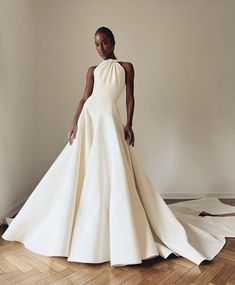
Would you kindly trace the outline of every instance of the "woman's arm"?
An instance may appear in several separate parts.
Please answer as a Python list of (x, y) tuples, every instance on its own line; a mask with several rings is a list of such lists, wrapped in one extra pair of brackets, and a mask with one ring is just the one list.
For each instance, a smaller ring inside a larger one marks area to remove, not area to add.
[(83, 97), (80, 100), (74, 117), (72, 121), (72, 125), (68, 133), (68, 141), (70, 145), (72, 144), (74, 139), (76, 138), (77, 128), (77, 122), (78, 120), (84, 104), (88, 97), (92, 94), (94, 82), (94, 75), (93, 73), (96, 66), (93, 66), (88, 69), (86, 77), (86, 84)]
[(72, 125), (77, 123), (78, 120), (84, 104), (85, 102), (92, 93), (93, 89), (94, 81), (94, 77), (93, 73), (95, 68), (95, 66), (90, 66), (87, 72), (86, 79), (86, 84), (83, 96), (80, 100), (78, 106), (76, 110), (76, 112), (72, 122)]
[(123, 65), (125, 69), (126, 73), (126, 101), (127, 117), (127, 121), (124, 130), (125, 135), (125, 139), (127, 139), (129, 144), (132, 144), (134, 147), (134, 142), (135, 138), (134, 137), (134, 133), (132, 129), (132, 125), (134, 110), (135, 103), (134, 92), (134, 78), (135, 74), (133, 65), (130, 63), (124, 63)]

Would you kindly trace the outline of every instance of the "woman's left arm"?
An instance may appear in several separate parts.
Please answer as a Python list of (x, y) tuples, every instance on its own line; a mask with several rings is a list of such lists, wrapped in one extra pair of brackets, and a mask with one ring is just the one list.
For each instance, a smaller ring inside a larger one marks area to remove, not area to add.
[(125, 63), (126, 79), (126, 101), (127, 117), (127, 121), (124, 130), (125, 138), (128, 142), (130, 146), (131, 143), (133, 147), (134, 145), (134, 139), (135, 141), (134, 133), (132, 129), (132, 125), (134, 110), (135, 103), (134, 92), (134, 80), (135, 72), (132, 63)]

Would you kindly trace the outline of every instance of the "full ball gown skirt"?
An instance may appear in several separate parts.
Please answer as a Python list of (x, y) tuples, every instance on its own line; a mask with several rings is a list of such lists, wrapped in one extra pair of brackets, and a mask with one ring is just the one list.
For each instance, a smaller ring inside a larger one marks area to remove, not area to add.
[(2, 236), (5, 240), (22, 242), (27, 249), (36, 253), (47, 256), (66, 256), (68, 261), (91, 263), (98, 263), (110, 261), (111, 266), (118, 266), (141, 263), (142, 260), (160, 256), (166, 259), (172, 252), (176, 256), (182, 256), (198, 265), (204, 260), (212, 260), (220, 251), (226, 242), (225, 237), (235, 237), (235, 217), (198, 216), (203, 210), (213, 214), (235, 213), (235, 207), (223, 204), (216, 198), (205, 198), (172, 204), (168, 206), (153, 186), (143, 167), (133, 146), (128, 144), (124, 136), (124, 125), (121, 120), (117, 104), (119, 98), (125, 86), (125, 70), (116, 59), (108, 59), (103, 61), (94, 69), (94, 82), (93, 93), (85, 102), (77, 124), (78, 129), (76, 137), (71, 146), (68, 142), (18, 213), (10, 222), (8, 227)]

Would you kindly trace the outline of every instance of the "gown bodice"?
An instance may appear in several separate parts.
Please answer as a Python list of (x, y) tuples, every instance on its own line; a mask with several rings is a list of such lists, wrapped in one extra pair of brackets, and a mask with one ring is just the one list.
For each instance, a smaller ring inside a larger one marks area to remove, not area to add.
[(93, 91), (91, 96), (102, 97), (103, 97), (108, 100), (115, 101), (117, 101), (123, 90), (125, 86), (125, 71), (121, 64), (116, 60), (118, 59), (108, 59), (104, 60), (95, 68), (94, 73), (94, 82)]

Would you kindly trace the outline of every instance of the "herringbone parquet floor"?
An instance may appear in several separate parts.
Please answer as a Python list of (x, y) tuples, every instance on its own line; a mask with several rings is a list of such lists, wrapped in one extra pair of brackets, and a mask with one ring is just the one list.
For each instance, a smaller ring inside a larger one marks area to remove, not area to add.
[[(235, 239), (227, 238), (227, 243), (221, 252), (215, 257), (213, 261), (205, 261), (198, 266), (182, 257), (170, 256), (166, 259), (159, 257), (144, 261), (142, 264), (119, 267), (111, 267), (109, 262), (98, 264), (85, 264), (73, 262), (68, 262), (66, 257), (47, 257), (32, 252), (27, 249), (19, 242), (11, 242), (0, 239), (0, 285), (9, 284), (62, 284), (87, 284), (91, 285), (112, 284), (134, 285), (135, 284), (147, 285), (154, 284), (164, 284), (168, 285), (172, 284), (185, 285), (189, 284), (194, 285), (224, 285), (235, 285)], [(229, 205), (235, 205), (235, 200), (229, 200), (219, 199)], [(6, 225), (0, 226), (0, 235), (6, 230)], [(179, 200), (166, 200), (168, 204)]]

